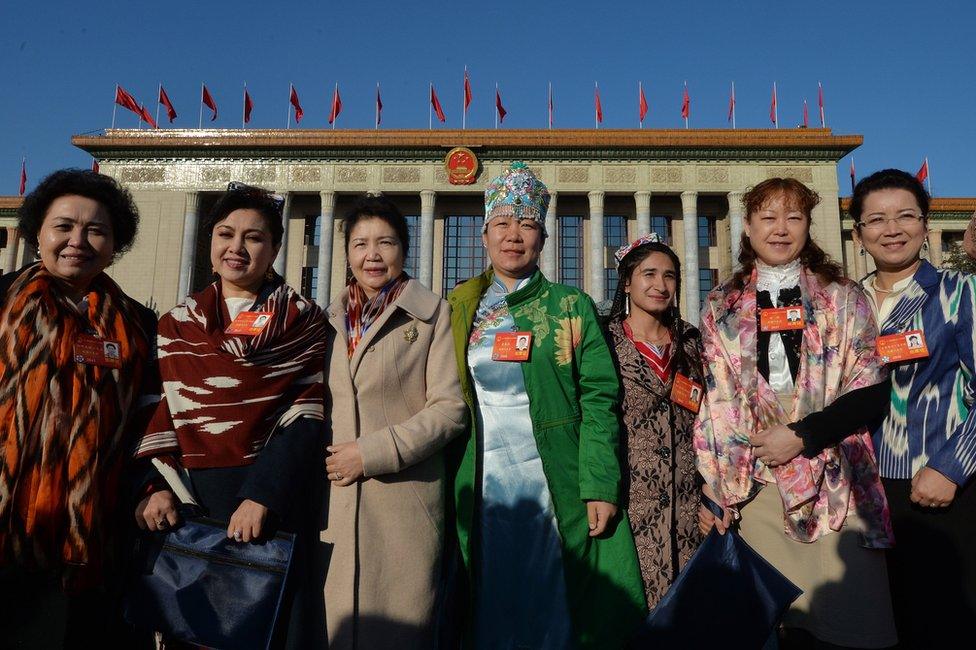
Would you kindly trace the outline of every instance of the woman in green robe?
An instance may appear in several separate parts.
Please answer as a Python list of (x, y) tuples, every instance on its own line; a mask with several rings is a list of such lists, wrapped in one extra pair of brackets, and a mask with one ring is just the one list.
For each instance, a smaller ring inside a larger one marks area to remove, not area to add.
[(472, 589), (473, 606), (470, 638), (476, 648), (622, 648), (647, 612), (635, 546), (625, 512), (619, 509), (621, 473), (618, 451), (618, 379), (590, 297), (577, 289), (549, 282), (538, 269), (538, 259), (546, 237), (544, 218), (549, 201), (548, 190), (523, 163), (515, 163), (486, 190), (486, 215), (483, 238), (491, 263), (489, 270), (457, 287), (449, 296), (462, 390), (472, 412), (472, 425), (455, 478), (458, 539)]

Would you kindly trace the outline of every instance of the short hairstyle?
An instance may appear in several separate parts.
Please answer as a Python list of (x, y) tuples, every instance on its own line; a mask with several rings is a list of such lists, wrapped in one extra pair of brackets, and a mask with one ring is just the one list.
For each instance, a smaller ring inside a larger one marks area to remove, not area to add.
[(217, 201), (212, 208), (204, 224), (205, 232), (212, 233), (216, 225), (236, 210), (247, 209), (255, 210), (261, 215), (271, 234), (272, 242), (276, 247), (282, 241), (284, 229), (282, 219), (282, 204), (270, 191), (255, 187), (245, 186), (241, 187), (228, 189)]
[(930, 204), (930, 197), (923, 184), (913, 174), (897, 169), (885, 169), (876, 172), (860, 180), (856, 185), (853, 191), (850, 206), (848, 211), (855, 222), (859, 222), (862, 215), (864, 201), (869, 194), (876, 191), (888, 189), (902, 189), (910, 192), (914, 195), (923, 215), (927, 217)]
[(81, 169), (63, 169), (54, 172), (44, 178), (32, 192), (26, 196), (18, 212), (18, 226), (21, 234), (31, 247), (38, 247), (38, 235), (51, 204), (60, 197), (71, 195), (81, 196), (95, 201), (108, 211), (114, 243), (114, 256), (119, 257), (131, 248), (138, 230), (139, 214), (130, 193), (113, 178), (93, 171)]
[(351, 232), (360, 221), (371, 218), (378, 218), (386, 222), (394, 231), (401, 244), (405, 259), (408, 255), (409, 249), (409, 229), (405, 218), (395, 204), (389, 199), (383, 196), (365, 195), (357, 200), (352, 209), (345, 215), (343, 229), (345, 247), (348, 254), (349, 240)]

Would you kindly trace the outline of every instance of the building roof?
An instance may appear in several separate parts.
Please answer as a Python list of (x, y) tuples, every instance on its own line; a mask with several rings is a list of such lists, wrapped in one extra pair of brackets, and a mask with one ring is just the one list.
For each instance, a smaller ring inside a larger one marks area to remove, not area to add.
[[(969, 220), (976, 211), (976, 197), (933, 197), (930, 202), (929, 215), (929, 220)], [(840, 209), (843, 219), (851, 219), (848, 211), (851, 201), (850, 197), (840, 198)]]
[(0, 217), (15, 217), (18, 209), (19, 209), (23, 202), (23, 197), (19, 196), (0, 196)]
[(642, 129), (634, 129), (372, 130), (316, 130), (166, 129), (150, 130), (110, 129), (99, 135), (80, 135), (72, 137), (72, 143), (99, 159), (222, 158), (260, 157), (264, 158), (438, 160), (453, 146), (470, 147), (480, 158), (506, 160), (521, 157), (539, 160), (576, 158), (589, 159), (776, 161), (838, 160), (863, 144), (861, 135), (834, 135), (830, 129), (799, 129)]

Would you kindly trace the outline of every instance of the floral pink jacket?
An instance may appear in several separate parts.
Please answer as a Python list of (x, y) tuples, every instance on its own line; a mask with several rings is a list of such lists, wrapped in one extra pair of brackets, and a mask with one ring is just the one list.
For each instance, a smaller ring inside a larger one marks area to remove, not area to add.
[[(706, 395), (695, 424), (694, 439), (699, 472), (725, 506), (734, 508), (762, 489), (764, 464), (754, 457), (748, 436), (776, 424), (793, 422), (818, 411), (844, 393), (883, 381), (886, 371), (875, 351), (877, 329), (868, 299), (858, 285), (846, 279), (823, 287), (816, 275), (804, 269), (800, 279), (805, 324), (791, 413), (784, 413), (776, 395), (757, 370), (756, 272), (743, 290), (734, 290), (728, 282), (710, 293), (703, 308), (701, 330), (704, 348)], [(864, 428), (809, 460), (801, 456), (772, 470), (786, 511), (784, 530), (789, 537), (801, 542), (811, 542), (842, 527), (849, 510), (856, 508), (866, 526), (861, 543), (868, 548), (887, 548), (894, 545), (887, 501), (880, 481), (870, 435)]]

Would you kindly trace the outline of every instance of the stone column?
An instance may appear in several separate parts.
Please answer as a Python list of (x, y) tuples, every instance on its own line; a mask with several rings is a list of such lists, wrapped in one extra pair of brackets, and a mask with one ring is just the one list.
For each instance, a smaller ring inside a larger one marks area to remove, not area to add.
[(181, 248), (177, 299), (177, 303), (182, 303), (192, 288), (192, 280), (197, 242), (200, 201), (200, 192), (191, 192), (186, 194), (185, 212), (183, 228), (182, 248)]
[(683, 272), (682, 283), (684, 287), (684, 317), (691, 324), (697, 326), (699, 322), (700, 311), (699, 288), (698, 229), (697, 197), (698, 193), (694, 191), (686, 191), (681, 193), (683, 230), (685, 249), (682, 262)]
[(555, 282), (558, 281), (557, 272), (557, 259), (559, 243), (558, 235), (557, 214), (557, 192), (550, 192), (550, 202), (545, 217), (545, 227), (547, 234), (545, 245), (542, 251), (541, 260), (541, 269), (543, 274), (550, 280)]
[(287, 265), (287, 248), (289, 235), (290, 215), (293, 192), (284, 192), (283, 194), (285, 199), (282, 211), (282, 220), (283, 230), (281, 244), (278, 254), (273, 264), (274, 271), (283, 277), (286, 277)]
[(636, 207), (636, 223), (637, 231), (635, 239), (650, 232), (650, 209), (651, 191), (636, 191), (634, 196)]
[(4, 274), (10, 273), (17, 270), (17, 258), (19, 251), (20, 238), (18, 229), (14, 227), (6, 227), (7, 237), (7, 255), (4, 262), (3, 269)]
[(928, 247), (929, 245), (928, 256), (929, 260), (935, 267), (941, 267), (943, 259), (942, 250), (942, 233), (941, 229), (930, 229), (928, 233)]
[(320, 231), (317, 261), (317, 271), (318, 275), (315, 300), (321, 309), (325, 309), (329, 303), (330, 299), (333, 242), (334, 228), (334, 214), (336, 197), (334, 191), (320, 191), (321, 204), (320, 213)]
[(734, 272), (738, 266), (738, 259), (740, 251), (741, 238), (743, 231), (743, 224), (745, 216), (745, 209), (742, 203), (743, 192), (739, 191), (734, 191), (727, 194), (730, 233), (731, 253), (731, 267)]
[(433, 190), (424, 190), (420, 192), (421, 202), (420, 229), (420, 241), (418, 267), (420, 283), (430, 289), (433, 285), (433, 253), (434, 231), (434, 217), (436, 194)]
[(592, 191), (588, 193), (589, 205), (589, 257), (590, 295), (597, 304), (605, 300), (605, 248), (604, 225), (604, 191)]

